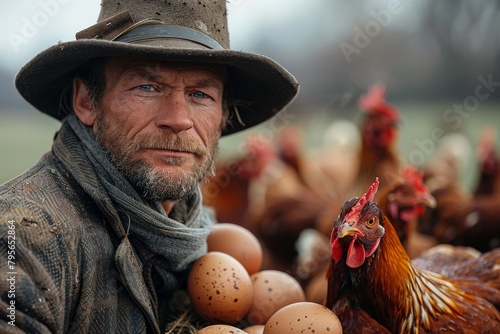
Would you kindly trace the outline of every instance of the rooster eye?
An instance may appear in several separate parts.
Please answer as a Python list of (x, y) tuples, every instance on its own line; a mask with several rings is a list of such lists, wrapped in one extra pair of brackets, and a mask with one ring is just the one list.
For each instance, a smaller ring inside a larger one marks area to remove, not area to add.
[(368, 227), (373, 227), (375, 224), (377, 220), (376, 217), (371, 217), (370, 219), (366, 220), (365, 225)]

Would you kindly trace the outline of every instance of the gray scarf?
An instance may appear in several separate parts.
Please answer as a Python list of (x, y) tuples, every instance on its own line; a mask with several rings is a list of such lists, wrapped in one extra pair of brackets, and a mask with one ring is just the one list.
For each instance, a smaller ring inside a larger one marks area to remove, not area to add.
[(203, 208), (201, 200), (201, 193), (199, 189), (188, 201), (183, 223), (169, 218), (160, 203), (151, 203), (144, 200), (132, 186), (114, 166), (103, 149), (96, 141), (91, 128), (86, 126), (78, 120), (74, 114), (70, 114), (64, 122), (59, 134), (60, 140), (58, 145), (54, 145), (54, 153), (62, 162), (81, 186), (97, 203), (106, 214), (121, 222), (112, 226), (121, 241), (116, 253), (117, 266), (121, 272), (122, 276), (127, 275), (128, 269), (134, 266), (134, 251), (128, 237), (129, 233), (140, 239), (150, 252), (159, 256), (156, 267), (164, 282), (164, 288), (171, 291), (178, 287), (177, 274), (185, 270), (195, 260), (206, 252), (206, 238), (215, 220), (211, 212)]

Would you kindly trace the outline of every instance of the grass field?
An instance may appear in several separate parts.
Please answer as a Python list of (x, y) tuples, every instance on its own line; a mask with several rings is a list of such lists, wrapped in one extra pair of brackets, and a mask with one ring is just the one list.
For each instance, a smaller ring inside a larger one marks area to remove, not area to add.
[(17, 114), (13, 113), (6, 114), (2, 114), (0, 124), (0, 159), (1, 163), (0, 176), (0, 184), (8, 180), (27, 169), (37, 162), (41, 156), (51, 148), (53, 138), (55, 133), (60, 126), (59, 122), (41, 113), (35, 111), (31, 113), (26, 112)]
[[(462, 179), (463, 186), (469, 187), (474, 185), (477, 168), (474, 153), (474, 146), (483, 127), (488, 126), (500, 127), (500, 104), (484, 102), (466, 118), (456, 119), (452, 122), (443, 122), (443, 115), (457, 102), (452, 101), (443, 103), (425, 104), (398, 104), (403, 116), (400, 125), (399, 149), (406, 162), (421, 163), (421, 158), (430, 159), (437, 149), (438, 142), (434, 140), (434, 132), (441, 129), (447, 132), (454, 131), (464, 134), (470, 143), (469, 152), (463, 152), (470, 155), (469, 163), (465, 167)], [(1, 115), (0, 128), (0, 184), (21, 173), (34, 164), (46, 151), (50, 150), (54, 134), (58, 130), (60, 123), (41, 113), (34, 111), (30, 113), (10, 113)], [(287, 118), (290, 122), (300, 125), (306, 132), (306, 143), (308, 147), (314, 147), (321, 144), (323, 130), (334, 121), (340, 118), (356, 121), (359, 114), (356, 110), (333, 114), (326, 109), (307, 112), (302, 116)], [(284, 124), (266, 122), (260, 126), (242, 133), (230, 136), (221, 140), (220, 151), (221, 157), (231, 156), (241, 152), (241, 139), (251, 134), (260, 134), (269, 138), (276, 134), (276, 130)], [(452, 129), (452, 125), (457, 128)]]

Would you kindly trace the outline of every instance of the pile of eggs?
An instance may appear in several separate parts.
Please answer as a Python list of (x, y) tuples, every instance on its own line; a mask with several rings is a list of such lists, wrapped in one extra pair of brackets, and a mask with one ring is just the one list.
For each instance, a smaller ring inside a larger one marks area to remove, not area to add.
[[(213, 324), (198, 331), (199, 334), (247, 333), (252, 334), (302, 333), (307, 332), (337, 334), (343, 331), (338, 317), (330, 310), (322, 305), (312, 302), (307, 302), (304, 292), (297, 280), (286, 273), (276, 270), (260, 270), (263, 256), (259, 241), (250, 231), (239, 225), (224, 223), (218, 223), (207, 239), (208, 252), (194, 263), (188, 276), (187, 291), (192, 308), (200, 317)], [(234, 326), (243, 323), (249, 325), (242, 329)]]

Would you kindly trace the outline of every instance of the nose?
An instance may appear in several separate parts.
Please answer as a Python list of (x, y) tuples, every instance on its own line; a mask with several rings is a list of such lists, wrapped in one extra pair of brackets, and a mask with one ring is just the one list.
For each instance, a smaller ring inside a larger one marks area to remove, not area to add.
[(167, 128), (176, 133), (187, 130), (193, 127), (193, 121), (191, 117), (190, 105), (183, 92), (177, 91), (173, 91), (160, 101), (155, 123), (157, 127), (163, 128)]

